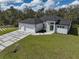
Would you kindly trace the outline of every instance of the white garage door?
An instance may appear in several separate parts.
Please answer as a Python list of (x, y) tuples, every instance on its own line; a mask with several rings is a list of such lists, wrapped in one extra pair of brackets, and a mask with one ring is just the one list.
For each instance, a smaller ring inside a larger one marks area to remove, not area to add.
[(35, 32), (34, 29), (26, 28), (25, 31), (28, 32), (34, 33)]
[(57, 28), (57, 33), (66, 34), (68, 33), (68, 30), (63, 28)]

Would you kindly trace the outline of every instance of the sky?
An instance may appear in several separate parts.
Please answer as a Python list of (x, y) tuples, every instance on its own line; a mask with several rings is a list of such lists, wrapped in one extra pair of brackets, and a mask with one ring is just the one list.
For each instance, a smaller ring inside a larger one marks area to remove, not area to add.
[(25, 7), (27, 9), (29, 7), (35, 11), (36, 11), (42, 8), (49, 9), (58, 8), (67, 7), (69, 5), (75, 4), (79, 4), (79, 0), (0, 0), (0, 8), (1, 10), (5, 10), (11, 7), (12, 6), (17, 9), (23, 10)]

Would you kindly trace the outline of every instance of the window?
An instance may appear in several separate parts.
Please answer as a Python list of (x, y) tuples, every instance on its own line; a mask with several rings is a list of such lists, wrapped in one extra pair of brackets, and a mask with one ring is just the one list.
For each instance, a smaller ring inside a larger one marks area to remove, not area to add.
[(60, 28), (60, 26), (56, 26), (59, 28)]
[(51, 25), (50, 28), (50, 30), (53, 30), (53, 25)]
[(61, 27), (64, 28), (64, 26)]
[(51, 23), (49, 24), (53, 24), (55, 23)]
[(66, 28), (63, 26), (56, 26), (59, 28)]

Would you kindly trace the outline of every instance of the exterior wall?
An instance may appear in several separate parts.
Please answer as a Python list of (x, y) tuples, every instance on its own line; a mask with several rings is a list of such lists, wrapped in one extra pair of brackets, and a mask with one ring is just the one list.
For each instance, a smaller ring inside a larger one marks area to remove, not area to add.
[(39, 23), (41, 24), (36, 24), (35, 27), (36, 27), (35, 30), (37, 32), (43, 29), (43, 23)]
[(43, 23), (44, 25), (43, 24), (44, 28), (42, 29), (46, 30), (47, 25), (46, 22)]
[(62, 34), (68, 34), (69, 29), (68, 26), (63, 26), (66, 28), (60, 28), (56, 27), (56, 32)]

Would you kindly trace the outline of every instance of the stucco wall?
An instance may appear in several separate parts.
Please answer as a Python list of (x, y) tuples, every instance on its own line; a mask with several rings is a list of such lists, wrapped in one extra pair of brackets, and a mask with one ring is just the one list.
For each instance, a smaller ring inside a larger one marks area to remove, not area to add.
[(39, 23), (41, 24), (38, 24), (34, 27), (36, 27), (35, 30), (37, 32), (43, 29), (43, 23)]

